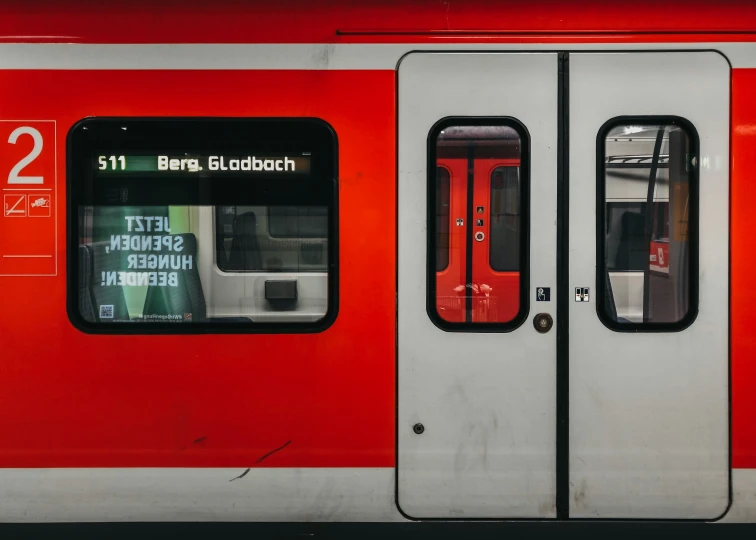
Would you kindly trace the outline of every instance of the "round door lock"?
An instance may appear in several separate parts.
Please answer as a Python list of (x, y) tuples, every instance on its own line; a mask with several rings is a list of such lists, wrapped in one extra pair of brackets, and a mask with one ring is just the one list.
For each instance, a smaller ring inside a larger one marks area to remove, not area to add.
[(535, 329), (540, 333), (545, 333), (549, 331), (553, 325), (553, 319), (549, 314), (545, 313), (538, 313), (533, 320)]
[(423, 425), (424, 424), (418, 423), (414, 425), (413, 428), (414, 433), (419, 435), (423, 433), (425, 429)]
[(479, 231), (475, 233), (475, 240), (479, 242), (483, 241), (485, 237), (484, 233)]

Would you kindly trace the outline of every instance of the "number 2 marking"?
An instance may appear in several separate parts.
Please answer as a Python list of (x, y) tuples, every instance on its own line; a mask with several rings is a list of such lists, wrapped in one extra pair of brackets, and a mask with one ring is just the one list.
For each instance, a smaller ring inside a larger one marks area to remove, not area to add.
[(14, 130), (9, 136), (8, 143), (15, 144), (21, 135), (29, 135), (33, 138), (34, 144), (32, 151), (15, 165), (11, 170), (8, 176), (8, 184), (43, 184), (44, 180), (43, 176), (19, 176), (20, 172), (41, 154), (43, 147), (43, 137), (37, 129), (27, 126), (22, 126)]

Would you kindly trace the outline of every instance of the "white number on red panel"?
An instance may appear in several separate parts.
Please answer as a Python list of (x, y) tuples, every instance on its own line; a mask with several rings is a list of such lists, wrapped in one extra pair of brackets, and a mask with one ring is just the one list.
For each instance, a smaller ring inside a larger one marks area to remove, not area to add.
[(7, 142), (11, 144), (16, 144), (19, 138), (23, 135), (28, 135), (32, 137), (34, 144), (31, 152), (19, 161), (11, 170), (8, 176), (8, 184), (44, 184), (44, 176), (20, 176), (21, 171), (32, 162), (41, 154), (43, 147), (43, 138), (41, 134), (37, 129), (27, 126), (21, 126), (12, 131)]

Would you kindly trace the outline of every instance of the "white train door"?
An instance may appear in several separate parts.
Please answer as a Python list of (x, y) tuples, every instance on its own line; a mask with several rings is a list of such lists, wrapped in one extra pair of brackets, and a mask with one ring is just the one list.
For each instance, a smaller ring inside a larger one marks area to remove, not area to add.
[(717, 52), (639, 53), (569, 54), (569, 192), (569, 286), (595, 289), (591, 302), (571, 302), (569, 313), (569, 439), (570, 517), (714, 519), (725, 512), (729, 502), (729, 322), (729, 63)]
[[(556, 284), (557, 54), (410, 54), (399, 67), (398, 316), (398, 506), (411, 517), (555, 517), (556, 399), (556, 331), (538, 332), (531, 322), (536, 311), (556, 317), (554, 300), (536, 302), (530, 285), (553, 291)], [(497, 240), (496, 235), (519, 242), (508, 261), (492, 261), (477, 245)], [(437, 169), (435, 178), (428, 175), (429, 167)], [(436, 230), (429, 239), (429, 220)]]
[(716, 519), (729, 505), (729, 395), (728, 376), (729, 64), (714, 52), (639, 52), (621, 53), (413, 53), (403, 58), (398, 71), (398, 408), (397, 505), (412, 518), (619, 518)]

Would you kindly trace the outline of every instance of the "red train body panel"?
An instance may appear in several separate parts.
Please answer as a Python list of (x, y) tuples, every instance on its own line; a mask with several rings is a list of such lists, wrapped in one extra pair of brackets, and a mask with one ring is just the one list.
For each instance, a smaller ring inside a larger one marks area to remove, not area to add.
[[(5, 118), (47, 118), (56, 120), (58, 198), (65, 201), (65, 137), (69, 127), (85, 116), (182, 115), (235, 116), (241, 108), (253, 115), (278, 116), (317, 114), (337, 128), (340, 139), (360, 131), (367, 121), (377, 132), (367, 145), (340, 144), (340, 246), (359, 256), (342, 256), (339, 318), (327, 332), (309, 335), (88, 336), (71, 326), (65, 310), (65, 267), (66, 217), (61, 206), (57, 214), (58, 274), (40, 289), (36, 278), (3, 278), (16, 285), (4, 289), (4, 302), (16, 308), (3, 311), (3, 328), (17, 328), (3, 337), (3, 350), (24, 352), (4, 355), (3, 369), (5, 442), (1, 452), (4, 467), (241, 466), (290, 440), (291, 446), (261, 466), (334, 467), (392, 467), (394, 463), (394, 411), (393, 320), (390, 310), (377, 308), (394, 302), (393, 239), (394, 192), (390, 183), (376, 180), (392, 176), (394, 104), (392, 98), (393, 74), (380, 72), (227, 72), (214, 74), (208, 85), (196, 86), (197, 72), (131, 72), (128, 85), (114, 72), (14, 72), (7, 72), (2, 98)], [(19, 153), (28, 153), (31, 143), (19, 139)], [(43, 305), (29, 297), (31, 293), (46, 298)], [(62, 117), (57, 104), (68, 103)], [(318, 86), (324, 89), (315, 100), (313, 94)], [(301, 103), (298, 112), (290, 104)]]

